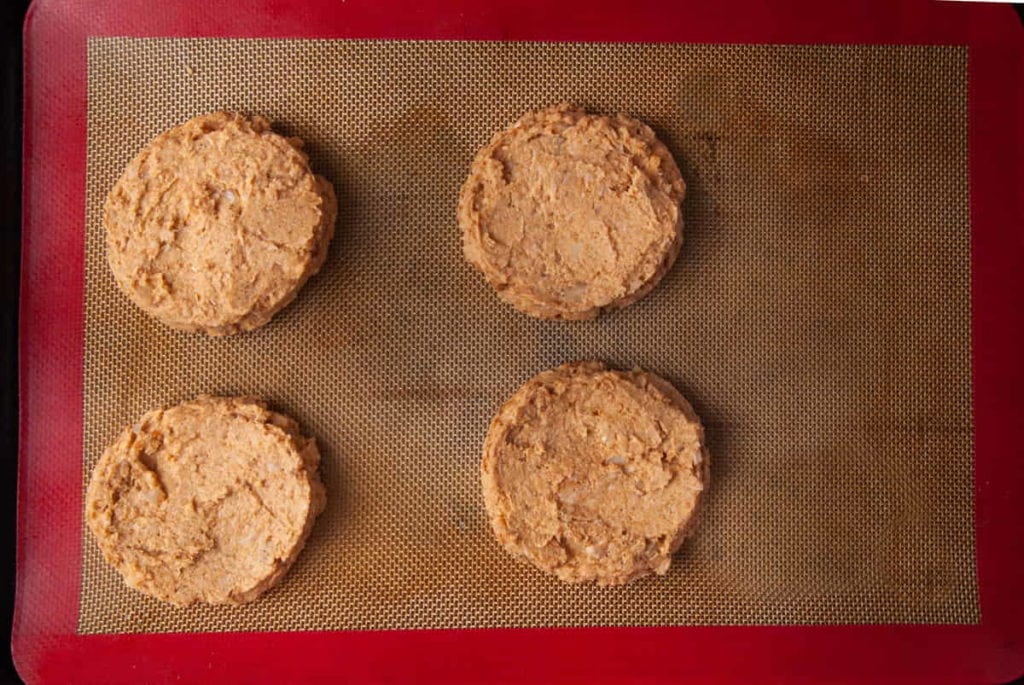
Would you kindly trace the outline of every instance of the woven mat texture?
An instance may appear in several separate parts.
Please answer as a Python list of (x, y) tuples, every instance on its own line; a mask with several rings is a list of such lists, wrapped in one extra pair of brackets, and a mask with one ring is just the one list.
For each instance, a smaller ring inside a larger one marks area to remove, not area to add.
[[(83, 487), (105, 445), (146, 410), (206, 393), (259, 395), (300, 422), (320, 443), (329, 504), (298, 562), (281, 585), (250, 606), (174, 609), (126, 588), (85, 531), (79, 625), (81, 633), (712, 624), (973, 623), (979, 614), (974, 572), (970, 326), (970, 249), (965, 48), (936, 47), (654, 45), (102, 38), (89, 41), (87, 264)], [(653, 370), (674, 382), (704, 418), (712, 457), (712, 483), (700, 531), (678, 554), (668, 575), (617, 588), (565, 585), (509, 557), (493, 539), (482, 506), (478, 461), (489, 418), (509, 394), (538, 371), (579, 358)], [(338, 228), (327, 263), (293, 303), (260, 331), (221, 339), (173, 331), (148, 318), (117, 291), (105, 260), (101, 205), (123, 167), (156, 134), (195, 115), (219, 108), (267, 115), (279, 132), (305, 139), (315, 170), (334, 182), (340, 201)], [(463, 261), (455, 216), (456, 196), (476, 150), (521, 113), (563, 100), (602, 113), (626, 112), (649, 123), (676, 156), (687, 182), (684, 247), (676, 266), (654, 292), (636, 305), (591, 322), (537, 322), (504, 305)]]

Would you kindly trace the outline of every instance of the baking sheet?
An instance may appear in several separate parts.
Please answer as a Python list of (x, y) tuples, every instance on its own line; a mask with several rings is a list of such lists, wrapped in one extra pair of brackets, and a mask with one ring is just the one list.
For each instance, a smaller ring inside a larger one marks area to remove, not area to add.
[[(972, 526), (969, 225), (966, 147), (966, 49), (938, 47), (845, 47), (139, 39), (90, 40), (84, 482), (105, 444), (145, 410), (206, 392), (259, 394), (299, 420), (320, 441), (330, 504), (285, 583), (251, 606), (173, 609), (126, 588), (85, 537), (79, 617), (79, 632), (342, 629), (754, 623), (970, 623), (978, 621)], [(479, 490), (478, 455), (491, 413), (526, 377), (564, 361), (589, 358), (652, 370), (674, 381), (706, 421), (714, 479), (699, 534), (682, 548), (668, 576), (617, 588), (565, 586), (506, 556), (489, 534)], [(261, 331), (219, 340), (167, 330), (135, 309), (116, 289), (103, 255), (102, 200), (123, 167), (153, 135), (196, 114), (222, 108), (265, 114), (280, 132), (305, 139), (315, 168), (334, 182), (342, 208), (328, 263), (290, 306)], [(534, 322), (501, 303), (462, 260), (453, 207), (474, 150), (522, 112), (564, 99), (604, 112), (623, 111), (649, 122), (675, 154), (687, 181), (685, 242), (679, 262), (658, 289), (638, 304), (593, 322)]]

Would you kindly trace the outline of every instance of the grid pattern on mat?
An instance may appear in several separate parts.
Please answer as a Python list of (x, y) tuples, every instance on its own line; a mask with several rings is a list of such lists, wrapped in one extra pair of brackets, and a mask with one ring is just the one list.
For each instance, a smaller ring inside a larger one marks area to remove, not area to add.
[[(245, 607), (170, 608), (126, 588), (85, 531), (79, 626), (82, 633), (687, 624), (971, 623), (978, 620), (973, 541), (969, 227), (966, 136), (966, 49), (946, 47), (652, 45), (102, 38), (89, 43), (89, 107), (84, 484), (105, 444), (146, 410), (205, 393), (258, 394), (298, 420), (321, 444), (330, 505), (283, 585)], [(477, 460), (490, 415), (517, 386), (535, 373), (565, 361), (591, 358), (653, 370), (675, 382), (706, 421), (713, 481), (700, 530), (680, 551), (668, 575), (617, 588), (564, 585), (508, 558), (492, 538), (482, 507)], [(328, 263), (288, 308), (260, 331), (222, 339), (172, 331), (146, 317), (118, 293), (105, 263), (101, 207), (106, 193), (129, 160), (158, 132), (215, 108), (267, 114), (280, 132), (305, 139), (315, 169), (335, 182), (342, 208)], [(462, 260), (454, 215), (457, 192), (476, 149), (524, 111), (567, 99), (599, 112), (624, 111), (650, 123), (678, 159), (688, 184), (684, 248), (676, 267), (647, 299), (593, 322), (536, 322), (503, 305)]]

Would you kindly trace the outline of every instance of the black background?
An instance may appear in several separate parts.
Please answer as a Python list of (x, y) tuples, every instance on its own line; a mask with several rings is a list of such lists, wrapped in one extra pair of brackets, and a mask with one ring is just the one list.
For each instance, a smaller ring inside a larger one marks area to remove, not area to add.
[[(17, 397), (17, 329), (20, 255), (22, 118), (22, 23), (28, 0), (0, 0), (0, 94), (2, 101), (0, 112), (0, 641), (9, 646), (14, 597), (15, 541), (17, 478)], [(0, 651), (0, 683), (20, 683), (13, 665), (9, 647)], [(1024, 5), (1018, 4), (1014, 7), (1024, 23)], [(1013, 682), (1024, 684), (1024, 677)]]
[(15, 524), (17, 481), (17, 330), (20, 248), (20, 192), (22, 93), (22, 19), (28, 4), (27, 0), (0, 0), (0, 124), (0, 636), (6, 648), (0, 650), (0, 683), (20, 682), (13, 666), (9, 646), (14, 597), (15, 540)]

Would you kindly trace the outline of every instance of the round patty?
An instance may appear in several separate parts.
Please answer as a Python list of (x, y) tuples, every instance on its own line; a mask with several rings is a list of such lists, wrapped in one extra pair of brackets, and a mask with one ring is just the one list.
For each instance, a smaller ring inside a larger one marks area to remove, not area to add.
[(476, 155), (460, 196), (458, 209), (465, 259), (479, 270), (502, 298), (529, 315), (541, 318), (584, 319), (596, 316), (602, 310), (627, 306), (651, 290), (671, 267), (679, 253), (682, 237), (681, 203), (686, 187), (673, 157), (648, 126), (627, 116), (596, 116), (565, 104), (525, 115), (509, 128), (499, 133)]
[(483, 448), (482, 475), (484, 501), (497, 539), (511, 553), (568, 582), (594, 581), (603, 585), (622, 584), (649, 573), (665, 574), (672, 556), (688, 533), (708, 478), (709, 457), (703, 445), (703, 428), (689, 404), (669, 383), (653, 374), (638, 370), (623, 372), (610, 370), (597, 361), (562, 365), (532, 378), (504, 404), (492, 422)]
[(194, 118), (156, 137), (128, 166), (107, 197), (104, 214), (109, 263), (119, 287), (144, 311), (173, 328), (225, 335), (260, 327), (294, 298), (300, 287), (322, 266), (334, 229), (337, 207), (332, 185), (311, 171), (300, 140), (273, 134), (266, 118), (219, 112)]
[(221, 398), (204, 396), (169, 409), (149, 411), (105, 450), (93, 473), (86, 497), (86, 520), (108, 562), (120, 572), (129, 586), (178, 606), (197, 602), (240, 604), (254, 599), (282, 578), (299, 554), (325, 501), (325, 492), (318, 473), (319, 453), (314, 439), (301, 436), (297, 423), (251, 398)]

